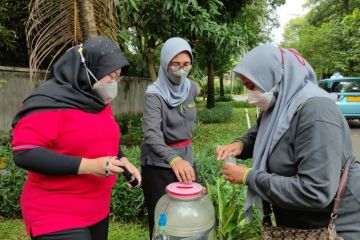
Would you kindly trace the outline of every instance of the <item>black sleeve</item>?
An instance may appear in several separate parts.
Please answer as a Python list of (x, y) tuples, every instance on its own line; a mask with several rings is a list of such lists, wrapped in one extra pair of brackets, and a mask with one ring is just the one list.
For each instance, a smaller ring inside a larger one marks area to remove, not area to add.
[(65, 175), (77, 175), (81, 160), (81, 157), (66, 156), (68, 155), (60, 154), (55, 152), (44, 148), (39, 147), (29, 150), (17, 151), (13, 152), (13, 157), (14, 161), (17, 166), (30, 171), (42, 174), (58, 176)]

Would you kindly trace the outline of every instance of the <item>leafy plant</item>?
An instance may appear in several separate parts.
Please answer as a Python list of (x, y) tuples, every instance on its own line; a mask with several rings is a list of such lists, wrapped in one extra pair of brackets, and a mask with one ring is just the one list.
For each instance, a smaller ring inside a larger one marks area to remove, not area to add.
[(216, 210), (215, 214), (216, 218), (216, 230), (215, 228), (216, 239), (221, 240), (241, 240), (258, 239), (261, 231), (260, 217), (259, 213), (254, 215), (255, 219), (251, 223), (245, 220), (245, 215), (243, 210), (245, 201), (246, 187), (235, 184), (232, 184), (226, 181), (221, 177), (214, 177), (214, 184), (207, 183), (206, 185), (211, 200)]
[(8, 163), (7, 166), (6, 171), (0, 175), (0, 216), (7, 218), (16, 218), (21, 217), (21, 213), (19, 201), (22, 190), (23, 185), (26, 179), (27, 172), (17, 167), (12, 163)]
[(141, 142), (143, 138), (142, 125), (142, 114), (119, 114), (115, 116), (115, 118), (118, 123), (122, 135), (121, 138), (121, 144), (124, 145), (139, 145)]
[(39, 83), (40, 77), (36, 71), (43, 65), (47, 66), (47, 70), (49, 70), (53, 62), (70, 47), (80, 43), (91, 37), (101, 34), (116, 42), (116, 31), (119, 30), (119, 22), (113, 1), (109, 0), (91, 0), (73, 1), (69, 0), (61, 1), (54, 1), (32, 0), (29, 4), (30, 14), (26, 24), (26, 34), (29, 51), (30, 81), (34, 83)]
[(132, 127), (141, 127), (142, 125), (142, 114), (133, 114), (129, 113), (131, 114), (117, 114), (115, 117), (116, 120), (119, 125), (120, 129), (122, 134), (128, 134)]
[[(110, 216), (113, 221), (132, 222), (141, 222), (145, 215), (146, 211), (144, 203), (144, 199), (141, 188), (137, 187), (133, 189), (128, 189), (127, 184), (123, 176), (119, 175), (116, 184), (112, 191), (111, 212)], [(139, 169), (140, 163), (139, 159), (140, 153), (140, 148), (137, 146), (130, 147), (122, 147), (122, 150), (129, 160)]]

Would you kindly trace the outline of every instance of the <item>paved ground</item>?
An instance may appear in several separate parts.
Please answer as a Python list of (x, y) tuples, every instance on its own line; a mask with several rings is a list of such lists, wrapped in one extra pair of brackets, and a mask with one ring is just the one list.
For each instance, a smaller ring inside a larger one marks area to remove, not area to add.
[(353, 148), (358, 160), (360, 161), (360, 121), (358, 120), (349, 120), (348, 122), (350, 127), (352, 138)]

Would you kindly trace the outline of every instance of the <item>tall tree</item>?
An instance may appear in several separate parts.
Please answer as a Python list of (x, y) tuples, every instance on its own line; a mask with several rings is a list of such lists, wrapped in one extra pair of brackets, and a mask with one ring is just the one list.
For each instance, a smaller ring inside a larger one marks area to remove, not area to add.
[(203, 7), (216, 14), (211, 15), (211, 20), (215, 22), (214, 29), (210, 29), (207, 35), (198, 37), (197, 42), (197, 46), (203, 46), (205, 51), (201, 51), (200, 57), (200, 61), (207, 66), (208, 80), (207, 108), (215, 107), (214, 78), (216, 71), (220, 77), (225, 70), (223, 70), (233, 64), (234, 59), (239, 58), (244, 51), (256, 45), (261, 42), (266, 42), (269, 38), (269, 33), (271, 29), (266, 27), (277, 23), (275, 22), (273, 16), (275, 8), (284, 3), (284, 0), (275, 0), (269, 1), (265, 0), (259, 1), (253, 1), (245, 0), (241, 1), (235, 0), (222, 1), (215, 10), (212, 4), (206, 5), (211, 1), (203, 1)]
[(30, 15), (26, 26), (27, 40), (29, 53), (30, 78), (36, 85), (40, 80), (37, 70), (42, 64), (47, 65), (47, 69), (49, 69), (53, 61), (68, 48), (81, 42), (92, 36), (99, 34), (105, 35), (116, 42), (116, 34), (119, 27), (117, 14), (114, 10), (113, 0), (64, 0), (60, 1), (38, 0), (32, 0), (29, 5)]

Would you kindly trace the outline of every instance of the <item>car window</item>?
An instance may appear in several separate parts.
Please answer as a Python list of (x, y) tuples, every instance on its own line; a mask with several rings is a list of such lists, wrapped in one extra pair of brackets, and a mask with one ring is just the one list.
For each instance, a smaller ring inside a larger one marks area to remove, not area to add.
[(330, 92), (330, 88), (328, 87), (328, 83), (326, 82), (319, 82), (319, 87), (325, 90), (325, 91)]
[(360, 92), (360, 81), (343, 81), (339, 82), (334, 82), (334, 83), (331, 90), (333, 91), (331, 92)]

